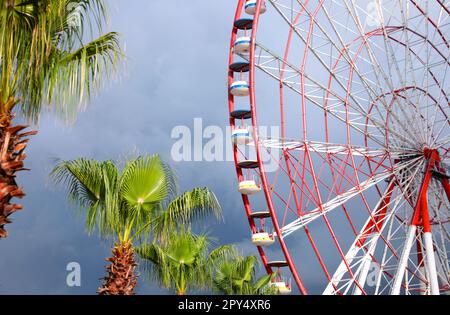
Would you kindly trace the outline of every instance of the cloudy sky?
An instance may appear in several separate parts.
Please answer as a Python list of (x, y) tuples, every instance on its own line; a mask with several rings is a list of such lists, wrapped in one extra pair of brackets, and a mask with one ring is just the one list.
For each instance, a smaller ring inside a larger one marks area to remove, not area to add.
[[(127, 57), (126, 66), (120, 71), (118, 79), (113, 78), (74, 123), (68, 126), (47, 114), (43, 114), (39, 127), (39, 134), (33, 138), (28, 149), (26, 164), (33, 171), (20, 174), (18, 181), (28, 195), (23, 201), (25, 209), (13, 216), (14, 223), (7, 226), (10, 237), (0, 241), (0, 294), (95, 294), (101, 279), (105, 274), (105, 259), (111, 255), (111, 242), (99, 239), (95, 234), (90, 236), (85, 233), (83, 219), (67, 204), (64, 190), (51, 184), (48, 176), (56, 158), (68, 160), (82, 157), (121, 160), (133, 154), (158, 154), (176, 170), (181, 191), (207, 186), (216, 192), (223, 209), (225, 222), (221, 224), (211, 222), (205, 230), (217, 239), (217, 244), (236, 243), (244, 254), (257, 254), (250, 241), (249, 230), (237, 184), (233, 161), (207, 161), (204, 157), (195, 155), (209, 140), (201, 137), (202, 131), (224, 133), (228, 122), (227, 85), (228, 51), (236, 0), (172, 0), (108, 0), (111, 15), (109, 29), (120, 33)], [(279, 116), (279, 83), (268, 76), (257, 76), (258, 106), (258, 118), (261, 125), (272, 125)], [(307, 251), (307, 240), (305, 236), (286, 241), (306, 271), (302, 278), (311, 293), (321, 293), (316, 279), (320, 268), (311, 250)], [(270, 43), (270, 49), (284, 53), (288, 29), (278, 13), (268, 11), (259, 29), (258, 41)], [(286, 132), (296, 138), (303, 132), (299, 120), (301, 108), (298, 95), (285, 89), (285, 100), (295, 106), (286, 106)], [(308, 105), (305, 124), (314, 141), (324, 141), (323, 111)], [(186, 159), (195, 161), (180, 161), (172, 153), (177, 140), (172, 136), (181, 130), (190, 130), (193, 147)], [(313, 229), (319, 235), (315, 239), (320, 248), (324, 248), (330, 262), (335, 265), (340, 261), (339, 256), (328, 255), (332, 240), (326, 238), (327, 232), (316, 225)], [(67, 265), (73, 261), (81, 265), (81, 287), (69, 287), (66, 283)], [(346, 124), (329, 123), (329, 132), (335, 143), (346, 144)], [(142, 276), (137, 289), (138, 294), (167, 294)], [(333, 217), (334, 223), (346, 241), (350, 245), (354, 238), (339, 217)], [(290, 57), (298, 63), (304, 51), (302, 41), (292, 41)], [(328, 79), (329, 73), (311, 62), (308, 73), (323, 81)], [(349, 208), (357, 214), (353, 219), (365, 220), (361, 204), (349, 202)], [(273, 246), (266, 252), (270, 260), (283, 259), (278, 246)], [(281, 190), (288, 194), (291, 183), (286, 175), (280, 181)], [(341, 34), (352, 37), (352, 30), (340, 22)], [(262, 195), (254, 209), (263, 210), (266, 205)], [(368, 200), (373, 207), (376, 203), (375, 194), (370, 194)], [(248, 99), (243, 98), (235, 106), (248, 106)], [(231, 148), (223, 143), (224, 151)]]
[[(55, 158), (72, 159), (83, 156), (99, 159), (119, 159), (132, 152), (159, 154), (176, 169), (182, 191), (198, 186), (208, 186), (218, 194), (225, 216), (225, 224), (208, 226), (208, 231), (222, 243), (242, 243), (241, 249), (254, 254), (254, 250), (248, 243), (249, 232), (240, 197), (236, 191), (236, 181), (233, 164), (228, 162), (172, 162), (170, 151), (175, 140), (171, 139), (171, 130), (177, 126), (193, 127), (195, 118), (202, 118), (203, 126), (218, 126), (225, 128), (227, 121), (227, 95), (226, 82), (229, 38), (236, 1), (224, 0), (207, 1), (203, 0), (182, 1), (149, 0), (110, 0), (111, 21), (110, 29), (121, 33), (127, 56), (127, 66), (119, 82), (115, 81), (93, 101), (86, 112), (80, 114), (75, 124), (66, 126), (52, 117), (44, 116), (39, 127), (40, 133), (32, 139), (28, 152), (27, 166), (33, 171), (20, 174), (19, 181), (28, 195), (23, 201), (26, 210), (13, 216), (14, 223), (8, 226), (9, 238), (0, 242), (0, 294), (94, 294), (104, 273), (105, 258), (110, 255), (110, 242), (86, 235), (82, 219), (66, 203), (64, 191), (53, 186), (47, 179)], [(66, 265), (71, 262), (78, 262), (82, 269), (82, 285), (78, 289), (66, 286)], [(166, 293), (148, 284), (148, 280), (141, 279), (137, 294)]]

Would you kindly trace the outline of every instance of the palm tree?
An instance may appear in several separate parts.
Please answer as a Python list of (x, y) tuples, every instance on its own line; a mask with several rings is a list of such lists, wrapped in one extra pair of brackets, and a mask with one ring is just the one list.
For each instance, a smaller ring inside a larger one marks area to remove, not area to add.
[(23, 125), (13, 126), (13, 118), (18, 111), (29, 122), (37, 123), (41, 112), (44, 108), (58, 114), (67, 121), (73, 119), (78, 111), (84, 108), (86, 103), (93, 91), (97, 90), (105, 78), (109, 78), (116, 68), (122, 56), (117, 33), (113, 32), (103, 34), (102, 28), (106, 19), (106, 8), (102, 0), (0, 0), (0, 238), (8, 236), (3, 226), (10, 222), (8, 218), (11, 214), (21, 209), (21, 205), (11, 203), (12, 198), (22, 198), (25, 194), (18, 186), (15, 179), (17, 172), (24, 170), (25, 149), (28, 142), (28, 137), (37, 134), (33, 131), (19, 133), (28, 127)]
[(144, 244), (137, 248), (137, 252), (143, 261), (144, 268), (150, 277), (158, 281), (162, 287), (173, 290), (179, 295), (185, 295), (188, 290), (200, 290), (210, 288), (212, 283), (212, 276), (218, 264), (223, 260), (234, 254), (235, 250), (232, 245), (224, 245), (216, 248), (210, 251), (211, 243), (210, 239), (205, 235), (196, 235), (190, 232), (190, 229), (183, 228), (180, 230), (172, 233), (164, 242)]
[(237, 256), (229, 260), (222, 261), (217, 268), (213, 282), (214, 291), (226, 295), (265, 295), (276, 294), (276, 289), (275, 289), (269, 285), (275, 274), (262, 276), (261, 278), (255, 279), (257, 263), (257, 258), (254, 256), (249, 256), (245, 257), (241, 256)]
[(146, 157), (141, 157), (127, 162), (121, 171), (113, 161), (98, 162), (94, 160), (82, 159), (60, 162), (51, 173), (52, 179), (57, 183), (61, 183), (68, 187), (69, 199), (85, 211), (87, 231), (92, 232), (97, 228), (102, 237), (113, 238), (115, 243), (112, 252), (113, 256), (107, 260), (111, 263), (107, 268), (107, 275), (103, 284), (98, 292), (105, 295), (116, 294), (124, 295), (133, 294), (137, 279), (135, 271), (137, 265), (135, 260), (133, 242), (137, 240), (142, 241), (148, 239), (152, 230), (158, 221), (158, 236), (163, 237), (162, 232), (168, 230), (168, 226), (175, 227), (185, 224), (194, 218), (204, 218), (211, 214), (217, 218), (221, 218), (221, 211), (220, 206), (213, 192), (206, 188), (197, 188), (172, 200), (176, 193), (176, 187), (175, 178), (170, 168), (162, 162), (158, 155)]

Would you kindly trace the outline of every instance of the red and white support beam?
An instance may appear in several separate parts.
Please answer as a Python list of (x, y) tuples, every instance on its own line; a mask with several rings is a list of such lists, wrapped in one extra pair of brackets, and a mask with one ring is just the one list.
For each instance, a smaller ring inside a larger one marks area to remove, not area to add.
[(433, 295), (439, 295), (439, 288), (434, 251), (432, 234), (428, 208), (427, 192), (432, 176), (432, 171), (436, 163), (440, 161), (438, 151), (425, 149), (424, 154), (428, 160), (423, 180), (417, 200), (416, 206), (413, 213), (413, 217), (408, 231), (405, 245), (399, 262), (397, 271), (391, 293), (393, 295), (399, 295), (401, 290), (402, 283), (408, 263), (412, 247), (417, 233), (419, 238), (422, 233), (424, 247), (424, 251), (426, 259), (426, 264), (427, 278), (430, 288), (430, 293)]

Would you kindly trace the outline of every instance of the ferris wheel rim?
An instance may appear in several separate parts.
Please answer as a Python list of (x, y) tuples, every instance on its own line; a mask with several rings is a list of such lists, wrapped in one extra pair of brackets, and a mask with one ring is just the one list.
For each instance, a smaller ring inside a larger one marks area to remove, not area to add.
[[(273, 204), (270, 185), (265, 177), (265, 170), (263, 161), (261, 157), (260, 137), (258, 133), (258, 129), (256, 104), (255, 85), (254, 78), (256, 70), (255, 62), (251, 61), (255, 59), (255, 51), (257, 47), (256, 37), (259, 24), (261, 5), (262, 1), (257, 0), (257, 6), (253, 21), (251, 39), (252, 43), (249, 55), (249, 60), (250, 70), (249, 68), (250, 102), (251, 116), (253, 130), (252, 130), (259, 167), (262, 184), (269, 211), (274, 222), (275, 234), (282, 236), (282, 230), (279, 225), (275, 207)], [(307, 293), (299, 274), (296, 270), (296, 267), (290, 256), (289, 250), (287, 249), (283, 239), (280, 236), (279, 241), (287, 263), (299, 287), (301, 293)], [(243, 5), (246, 0), (239, 0), (238, 7), (236, 14), (235, 21), (240, 17)], [(257, 248), (263, 258), (263, 262), (269, 273), (271, 268), (267, 268), (269, 264), (262, 248)], [(251, 209), (246, 208), (249, 202), (247, 198), (243, 195), (244, 203), (250, 221)], [(233, 46), (237, 31), (233, 28), (232, 44)], [(364, 290), (356, 280), (355, 284), (363, 294)], [(238, 177), (242, 179), (242, 171), (237, 168)], [(230, 66), (231, 64), (233, 51), (231, 47), (230, 52)], [(344, 252), (341, 249), (341, 256), (346, 264)], [(230, 123), (234, 128), (235, 120), (230, 118)], [(283, 136), (280, 142), (283, 144), (287, 141)], [(280, 83), (280, 91), (285, 86)], [(230, 115), (232, 107), (232, 101), (230, 101)], [(390, 158), (392, 166), (394, 160), (391, 156)], [(305, 144), (308, 140), (305, 135), (304, 140)], [(254, 223), (250, 222), (252, 229), (254, 228)], [(447, 148), (444, 158), (449, 153)], [(235, 153), (235, 161), (237, 161), (236, 151)], [(347, 265), (347, 268), (350, 272), (350, 268)], [(312, 172), (315, 172), (312, 167)]]

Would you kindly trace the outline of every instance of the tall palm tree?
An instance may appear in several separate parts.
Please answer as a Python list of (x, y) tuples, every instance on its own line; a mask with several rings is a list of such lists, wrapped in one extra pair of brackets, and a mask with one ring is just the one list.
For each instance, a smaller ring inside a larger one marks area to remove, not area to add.
[(235, 253), (235, 248), (231, 245), (224, 245), (216, 248), (210, 251), (211, 243), (209, 238), (205, 235), (196, 235), (191, 233), (189, 229), (183, 228), (181, 230), (173, 232), (165, 241), (157, 243), (155, 242), (142, 245), (136, 249), (143, 262), (144, 268), (148, 273), (150, 277), (156, 280), (165, 288), (174, 290), (177, 295), (185, 295), (188, 290), (199, 290), (211, 288), (213, 272), (222, 260), (226, 259)]
[(20, 113), (29, 122), (37, 123), (43, 109), (53, 111), (66, 120), (71, 120), (79, 110), (83, 109), (90, 96), (115, 70), (122, 56), (117, 33), (113, 32), (103, 33), (102, 28), (106, 19), (106, 8), (102, 0), (0, 0), (0, 238), (8, 236), (3, 226), (10, 222), (8, 218), (11, 214), (21, 209), (21, 205), (11, 203), (12, 198), (21, 198), (25, 195), (16, 182), (16, 173), (24, 169), (25, 150), (29, 137), (37, 133), (32, 131), (19, 133), (28, 127), (23, 125), (13, 126), (13, 119), (16, 113)]
[(257, 258), (254, 256), (249, 256), (245, 257), (241, 256), (236, 256), (229, 260), (225, 260), (220, 263), (216, 271), (213, 282), (214, 291), (226, 295), (265, 295), (276, 294), (276, 289), (275, 289), (269, 285), (275, 274), (262, 276), (261, 278), (255, 280), (255, 276), (257, 267)]
[(137, 279), (135, 271), (137, 265), (135, 260), (133, 242), (137, 240), (142, 241), (148, 240), (153, 229), (158, 221), (158, 236), (163, 238), (163, 231), (186, 224), (194, 218), (203, 218), (213, 214), (216, 218), (221, 218), (221, 211), (220, 206), (213, 192), (206, 188), (197, 188), (172, 200), (176, 193), (176, 185), (173, 173), (169, 167), (162, 162), (159, 156), (148, 156), (135, 159), (127, 162), (121, 171), (113, 161), (98, 162), (94, 160), (82, 159), (60, 162), (52, 172), (51, 176), (56, 183), (61, 183), (68, 187), (69, 199), (85, 211), (86, 223), (87, 230), (92, 233), (97, 227), (101, 236), (113, 238), (115, 243), (112, 251), (113, 255), (107, 260), (111, 263), (107, 268), (107, 275), (103, 284), (98, 292), (105, 295), (116, 294), (124, 295), (133, 294)]

